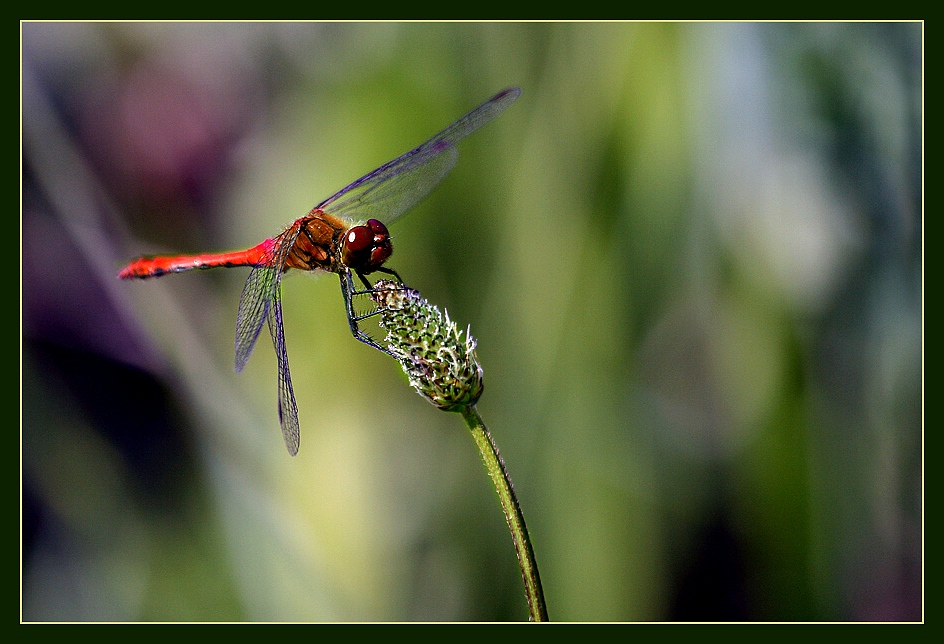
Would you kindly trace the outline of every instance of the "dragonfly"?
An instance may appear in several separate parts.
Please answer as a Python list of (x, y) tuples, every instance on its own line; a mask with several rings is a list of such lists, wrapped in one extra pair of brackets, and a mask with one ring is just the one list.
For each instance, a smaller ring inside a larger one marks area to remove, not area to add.
[[(388, 225), (412, 209), (441, 183), (456, 164), (458, 156), (457, 143), (498, 117), (520, 94), (520, 89), (513, 87), (500, 92), (422, 144), (356, 180), (321, 202), (277, 235), (247, 249), (222, 253), (167, 256), (144, 256), (133, 261), (119, 272), (120, 279), (143, 279), (198, 269), (247, 266), (252, 267), (241, 295), (238, 308), (235, 341), (235, 370), (240, 373), (247, 363), (263, 326), (267, 323), (276, 353), (278, 366), (278, 413), (284, 441), (290, 454), (295, 457), (299, 449), (300, 435), (297, 404), (291, 380), (281, 307), (281, 276), (291, 269), (329, 272), (338, 274), (350, 329), (356, 339), (383, 352), (390, 353), (360, 327), (359, 323), (379, 311), (362, 314), (355, 313), (355, 296), (373, 293), (368, 276), (374, 273), (384, 273), (403, 283), (396, 271), (385, 266), (393, 251)], [(355, 275), (366, 290), (358, 290), (354, 280)]]

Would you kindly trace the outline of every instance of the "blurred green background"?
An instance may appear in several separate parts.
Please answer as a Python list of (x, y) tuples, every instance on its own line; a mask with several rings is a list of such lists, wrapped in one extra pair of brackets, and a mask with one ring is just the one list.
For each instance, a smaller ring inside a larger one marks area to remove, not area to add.
[(499, 119), (461, 144), (459, 166), (429, 199), (393, 226), (395, 253), (388, 265), (477, 337), (487, 388), (478, 406), (504, 455), (529, 526), (552, 620), (917, 620), (923, 618), (923, 93), (923, 24), (790, 24), (150, 24), (22, 23), (22, 620), (526, 620), (522, 581), (499, 503), (461, 418), (435, 410), (409, 388), (396, 362), (350, 337), (335, 276), (289, 274), (283, 282), (284, 318), (302, 430), (299, 456), (286, 454), (276, 414), (276, 360), (265, 332), (244, 374), (232, 369), (236, 309), (247, 269), (199, 272), (131, 283), (115, 279), (120, 266), (141, 253), (223, 251), (257, 244), (351, 181), (421, 142), (501, 89), (520, 85), (523, 95)]

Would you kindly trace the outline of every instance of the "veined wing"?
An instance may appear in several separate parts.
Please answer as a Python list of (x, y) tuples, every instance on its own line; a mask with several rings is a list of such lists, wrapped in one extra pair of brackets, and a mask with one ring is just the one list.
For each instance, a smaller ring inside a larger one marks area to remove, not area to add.
[(520, 88), (510, 88), (496, 95), (418, 147), (389, 162), (347, 186), (318, 205), (324, 212), (354, 220), (372, 218), (378, 219), (388, 224), (409, 210), (429, 194), (449, 173), (457, 161), (457, 143), (497, 117), (520, 95)]
[(295, 456), (299, 448), (300, 438), (300, 432), (297, 407), (291, 380), (287, 350), (285, 342), (281, 307), (280, 286), (276, 285), (275, 295), (268, 313), (268, 324), (278, 360), (278, 407), (280, 423), (285, 443), (290, 455)]
[(297, 221), (280, 235), (272, 240), (272, 245), (263, 262), (253, 268), (248, 277), (241, 296), (238, 309), (235, 342), (235, 370), (240, 373), (245, 367), (263, 325), (269, 316), (272, 303), (278, 297), (280, 281), (284, 265), (300, 231), (300, 225)]

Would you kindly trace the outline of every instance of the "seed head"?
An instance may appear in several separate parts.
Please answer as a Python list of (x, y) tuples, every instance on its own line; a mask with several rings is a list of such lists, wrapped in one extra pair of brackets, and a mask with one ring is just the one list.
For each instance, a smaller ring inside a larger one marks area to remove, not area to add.
[(387, 332), (385, 339), (389, 349), (400, 362), (412, 386), (433, 404), (444, 411), (458, 411), (475, 403), (483, 391), (483, 372), (475, 353), (476, 342), (467, 328), (464, 333), (450, 320), (447, 312), (443, 312), (421, 297), (418, 291), (387, 280), (380, 280), (373, 287), (371, 298), (379, 307), (381, 325)]

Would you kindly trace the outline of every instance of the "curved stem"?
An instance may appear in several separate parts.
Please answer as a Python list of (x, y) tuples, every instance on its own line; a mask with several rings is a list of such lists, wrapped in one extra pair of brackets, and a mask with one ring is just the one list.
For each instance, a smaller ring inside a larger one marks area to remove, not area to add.
[(474, 405), (462, 408), (461, 412), (479, 449), (489, 475), (497, 491), (514, 543), (525, 587), (531, 621), (549, 621), (538, 570), (522, 512), (514, 492), (513, 486), (497, 447)]

